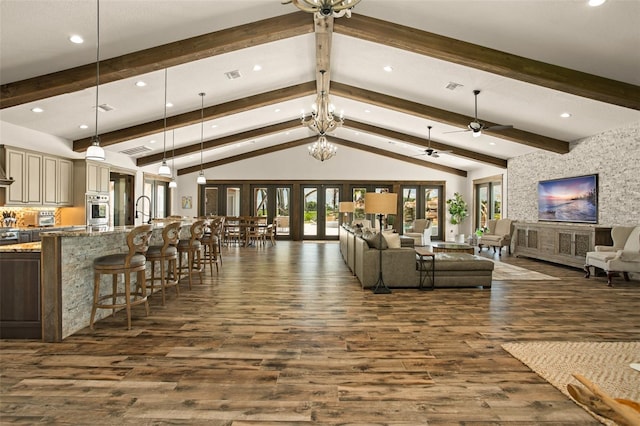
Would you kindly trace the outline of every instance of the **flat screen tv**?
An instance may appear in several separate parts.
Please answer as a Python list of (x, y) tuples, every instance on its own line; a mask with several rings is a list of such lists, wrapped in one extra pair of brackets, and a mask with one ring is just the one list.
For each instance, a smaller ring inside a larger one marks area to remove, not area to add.
[(597, 223), (598, 217), (598, 174), (542, 181), (538, 182), (538, 220), (543, 221), (568, 222), (591, 223)]

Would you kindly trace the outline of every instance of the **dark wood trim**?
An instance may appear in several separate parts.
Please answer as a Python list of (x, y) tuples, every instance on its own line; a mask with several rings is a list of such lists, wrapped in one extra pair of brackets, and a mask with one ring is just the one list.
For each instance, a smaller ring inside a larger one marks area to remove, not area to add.
[(42, 340), (45, 342), (58, 342), (62, 341), (62, 280), (61, 263), (60, 259), (61, 255), (61, 241), (60, 237), (43, 237), (41, 243), (41, 253), (47, 253), (47, 256), (41, 256), (41, 300)]
[[(315, 81), (304, 83), (251, 96), (204, 108), (204, 120), (210, 120), (247, 111), (269, 105), (294, 99), (315, 93)], [(100, 135), (101, 145), (105, 147), (129, 140), (161, 132), (164, 128), (164, 119), (153, 121), (117, 130)], [(167, 118), (167, 130), (170, 130), (194, 124), (200, 123), (202, 119), (202, 111), (198, 109)], [(73, 150), (77, 152), (83, 152), (90, 146), (92, 137), (73, 141)]]
[[(332, 86), (332, 93), (336, 96), (341, 96), (350, 99), (390, 109), (422, 118), (435, 121), (466, 129), (469, 123), (475, 118), (410, 101), (333, 81)], [(564, 141), (520, 130), (514, 128), (497, 132), (483, 131), (484, 133), (514, 142), (544, 150), (559, 153), (569, 153), (569, 143)], [(486, 126), (493, 126), (498, 124), (484, 121)]]
[(349, 36), (466, 66), (521, 81), (591, 99), (636, 110), (640, 110), (640, 86), (622, 82), (523, 57), (405, 26), (358, 14), (354, 14), (350, 19), (338, 19), (334, 25), (334, 32)]
[[(202, 149), (206, 150), (250, 139), (257, 138), (276, 133), (292, 130), (300, 126), (300, 120), (297, 119), (288, 121), (223, 137), (204, 141), (202, 145)], [(200, 151), (201, 147), (200, 143), (189, 145), (175, 149), (175, 152), (167, 150), (166, 157), (164, 153), (158, 153), (143, 157), (137, 158), (136, 165), (140, 167), (150, 164), (161, 162), (163, 158), (181, 157), (196, 152)]]
[[(367, 124), (350, 119), (346, 121), (344, 126), (349, 128), (380, 136), (384, 136), (427, 148), (430, 142), (426, 139), (403, 133)], [(455, 146), (441, 143), (431, 139), (431, 148), (441, 151), (448, 150), (453, 151), (448, 155), (453, 155), (507, 169), (507, 160), (472, 151)]]
[[(301, 12), (296, 12), (246, 24), (190, 38), (100, 61), (100, 85), (182, 64), (230, 52), (314, 32), (313, 23), (308, 14)], [(95, 86), (96, 80), (96, 66), (95, 62), (85, 65), (41, 76), (2, 85), (0, 89), (0, 109), (59, 95), (83, 90)]]

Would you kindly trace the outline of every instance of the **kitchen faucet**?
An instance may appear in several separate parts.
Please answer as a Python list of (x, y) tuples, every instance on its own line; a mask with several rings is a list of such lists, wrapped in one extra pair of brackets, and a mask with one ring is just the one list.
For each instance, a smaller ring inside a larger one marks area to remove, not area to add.
[(135, 205), (135, 217), (137, 220), (139, 212), (143, 218), (145, 214), (146, 215), (143, 211), (139, 211), (138, 208), (138, 204), (141, 199), (145, 198), (148, 200), (149, 204), (149, 210), (148, 219), (147, 223), (150, 224), (152, 223), (151, 202), (151, 198), (145, 195), (142, 195), (137, 198)]

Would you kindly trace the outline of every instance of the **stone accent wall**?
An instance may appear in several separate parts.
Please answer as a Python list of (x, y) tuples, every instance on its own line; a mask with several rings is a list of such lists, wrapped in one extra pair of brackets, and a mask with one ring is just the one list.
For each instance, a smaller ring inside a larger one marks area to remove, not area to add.
[(599, 201), (598, 223), (604, 226), (627, 225), (638, 225), (640, 221), (640, 121), (631, 125), (572, 142), (568, 154), (558, 154), (539, 151), (509, 160), (508, 165), (508, 183), (509, 217), (519, 221), (538, 221), (537, 198), (537, 181), (598, 173)]

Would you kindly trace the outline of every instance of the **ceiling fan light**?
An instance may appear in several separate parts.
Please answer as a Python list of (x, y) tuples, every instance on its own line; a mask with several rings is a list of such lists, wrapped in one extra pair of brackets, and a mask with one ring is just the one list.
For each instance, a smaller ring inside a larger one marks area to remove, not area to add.
[(170, 168), (167, 164), (166, 160), (165, 158), (162, 162), (162, 163), (158, 170), (158, 174), (161, 176), (167, 177), (171, 177), (172, 175), (171, 169)]
[(85, 155), (85, 159), (89, 160), (98, 161), (105, 161), (105, 153), (104, 149), (100, 146), (98, 138), (94, 138), (92, 144), (88, 148)]
[(472, 134), (474, 138), (480, 137), (482, 134), (481, 130), (476, 130), (478, 131), (473, 131)]

